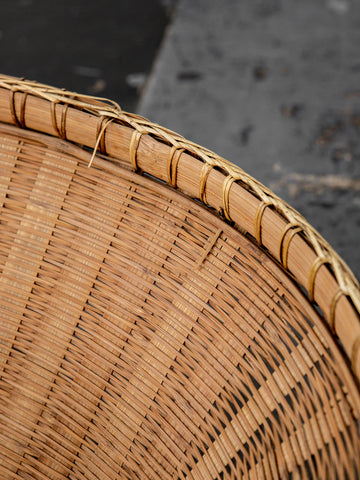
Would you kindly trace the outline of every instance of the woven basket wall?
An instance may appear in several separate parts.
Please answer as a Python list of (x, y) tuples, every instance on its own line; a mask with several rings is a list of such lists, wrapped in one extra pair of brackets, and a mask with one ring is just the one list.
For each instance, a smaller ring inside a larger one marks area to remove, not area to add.
[(94, 480), (139, 479), (360, 479), (360, 350), (360, 287), (347, 266), (300, 215), (240, 169), (204, 149), (140, 117), (124, 113), (116, 103), (78, 95), (31, 82), (0, 75), (0, 477), (4, 479), (79, 479)]

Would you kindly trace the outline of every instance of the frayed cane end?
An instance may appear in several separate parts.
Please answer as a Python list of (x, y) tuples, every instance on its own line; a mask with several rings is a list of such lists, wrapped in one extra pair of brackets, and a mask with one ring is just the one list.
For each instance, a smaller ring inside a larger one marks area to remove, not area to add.
[(92, 154), (91, 158), (88, 164), (88, 168), (90, 168), (91, 167), (93, 162), (100, 143), (101, 139), (104, 134), (105, 130), (110, 123), (114, 120), (114, 118), (107, 119), (109, 120), (105, 122), (101, 130), (98, 135)]

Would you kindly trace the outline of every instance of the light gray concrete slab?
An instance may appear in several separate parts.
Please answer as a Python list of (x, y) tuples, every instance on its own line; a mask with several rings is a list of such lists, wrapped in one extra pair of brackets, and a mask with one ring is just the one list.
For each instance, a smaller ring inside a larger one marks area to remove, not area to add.
[(175, 15), (138, 108), (139, 113), (216, 152), (239, 166), (272, 189), (305, 215), (352, 267), (356, 275), (360, 276), (360, 2), (353, 0), (179, 0)]

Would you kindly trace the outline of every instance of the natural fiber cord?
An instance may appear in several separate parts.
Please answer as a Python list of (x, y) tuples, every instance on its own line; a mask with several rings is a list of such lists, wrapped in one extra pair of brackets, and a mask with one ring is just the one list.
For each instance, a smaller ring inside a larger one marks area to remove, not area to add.
[(9, 77), (0, 76), (0, 477), (6, 479), (102, 480), (129, 479), (360, 479), (360, 289), (351, 271), (305, 219), (259, 183), (225, 160), (169, 131), (135, 115), (124, 113), (117, 104)]

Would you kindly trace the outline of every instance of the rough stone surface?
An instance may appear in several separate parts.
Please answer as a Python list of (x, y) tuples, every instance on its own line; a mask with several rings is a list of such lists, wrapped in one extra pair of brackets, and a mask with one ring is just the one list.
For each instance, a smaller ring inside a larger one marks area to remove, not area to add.
[(322, 233), (360, 278), (360, 102), (360, 2), (348, 0), (261, 0), (180, 0), (175, 16), (154, 67), (153, 72), (139, 106), (138, 112), (231, 160), (268, 186), (302, 213)]

